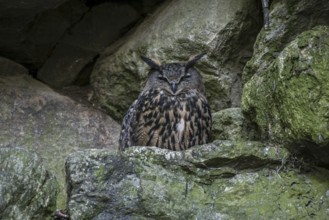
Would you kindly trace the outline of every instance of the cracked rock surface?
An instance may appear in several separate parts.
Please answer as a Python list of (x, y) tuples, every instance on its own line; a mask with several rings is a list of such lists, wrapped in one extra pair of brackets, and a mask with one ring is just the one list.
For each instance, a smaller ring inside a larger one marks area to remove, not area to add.
[(214, 143), (192, 148), (184, 152), (175, 152), (153, 147), (133, 147), (122, 153), (100, 150), (93, 150), (83, 151), (70, 155), (66, 162), (66, 167), (69, 199), (68, 208), (72, 219), (190, 219), (198, 218), (203, 219), (230, 219), (234, 218), (245, 219), (255, 219), (270, 218), (274, 219), (299, 218), (315, 216), (319, 218), (326, 216), (326, 210), (322, 208), (329, 204), (328, 185), (323, 175), (328, 175), (328, 171), (320, 170), (315, 170), (307, 175), (302, 175), (297, 171), (285, 170), (283, 163), (287, 158), (288, 154), (286, 150), (256, 142), (215, 141)]

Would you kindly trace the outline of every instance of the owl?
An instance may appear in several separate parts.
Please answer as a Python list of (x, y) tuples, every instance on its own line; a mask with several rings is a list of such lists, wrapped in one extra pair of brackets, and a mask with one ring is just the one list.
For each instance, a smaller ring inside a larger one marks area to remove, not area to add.
[(122, 128), (119, 141), (119, 150), (124, 150), (129, 147), (134, 146), (154, 146), (176, 151), (185, 150), (193, 146), (207, 143), (210, 139), (211, 133), (212, 120), (210, 108), (207, 100), (205, 96), (205, 87), (201, 76), (195, 68), (193, 67), (198, 60), (202, 58), (204, 54), (200, 54), (191, 58), (190, 60), (184, 63), (177, 63), (161, 64), (149, 58), (142, 56), (142, 60), (151, 67), (148, 79), (145, 86), (140, 94), (130, 107), (123, 120)]

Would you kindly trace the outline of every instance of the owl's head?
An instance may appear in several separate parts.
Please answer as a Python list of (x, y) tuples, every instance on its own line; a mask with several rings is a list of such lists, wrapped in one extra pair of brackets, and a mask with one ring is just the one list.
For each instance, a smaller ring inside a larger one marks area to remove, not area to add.
[(198, 60), (202, 58), (206, 54), (201, 54), (193, 57), (184, 63), (176, 63), (162, 64), (162, 65), (158, 62), (149, 58), (142, 56), (142, 60), (148, 64), (151, 68), (150, 74), (146, 84), (143, 91), (147, 91), (153, 89), (160, 89), (168, 95), (178, 95), (187, 91), (195, 89), (204, 94), (205, 90), (203, 81), (201, 75), (193, 67)]

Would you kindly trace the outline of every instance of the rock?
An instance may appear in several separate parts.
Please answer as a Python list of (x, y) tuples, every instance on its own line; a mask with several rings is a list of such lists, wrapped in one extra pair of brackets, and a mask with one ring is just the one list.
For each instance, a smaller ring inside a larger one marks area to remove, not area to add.
[(39, 219), (52, 219), (52, 215), (56, 207), (56, 196), (58, 192), (58, 184), (55, 178), (45, 167), (42, 160), (35, 154), (21, 148), (0, 148), (0, 219), (18, 219), (22, 220)]
[(212, 130), (212, 140), (232, 140), (236, 141), (247, 140), (251, 140), (255, 141), (260, 139), (259, 136), (259, 132), (256, 126), (246, 118), (243, 114), (241, 108), (229, 108), (213, 113), (212, 116), (213, 121)]
[(64, 206), (64, 184), (65, 180), (64, 175), (64, 161), (66, 156), (73, 151), (90, 148), (100, 148), (113, 149), (117, 147), (120, 127), (116, 122), (104, 113), (97, 110), (89, 106), (82, 105), (70, 99), (55, 92), (50, 88), (26, 74), (13, 73), (0, 74), (0, 147), (11, 147), (20, 146), (37, 152), (47, 163), (47, 168), (55, 174), (60, 184), (59, 207)]
[(215, 219), (275, 219), (326, 218), (329, 203), (327, 175), (329, 171), (320, 169), (307, 174), (301, 174), (297, 171), (289, 170), (283, 163), (287, 158), (287, 151), (282, 148), (267, 146), (258, 142), (215, 141), (211, 144), (192, 148), (186, 151), (175, 152), (153, 147), (139, 147), (131, 148), (120, 154), (112, 151), (92, 150), (77, 152), (69, 156), (66, 162), (66, 168), (69, 200), (68, 207), (71, 219)]
[(14, 0), (9, 3), (5, 1), (0, 1), (0, 55), (5, 56), (22, 64), (29, 68), (30, 72), (49, 85), (58, 88), (65, 86), (74, 84), (75, 80), (79, 80), (79, 75), (87, 73), (88, 79), (91, 71), (89, 65), (93, 66), (101, 51), (112, 43), (131, 28), (146, 14), (151, 12), (162, 0), (152, 1), (143, 0), (138, 2), (132, 0), (119, 3), (115, 1), (108, 2), (100, 1), (62, 0), (40, 0), (22, 1)]
[(78, 21), (88, 9), (80, 0), (35, 0), (27, 1), (13, 0), (9, 2), (5, 1), (0, 1), (0, 37), (1, 35), (0, 46), (1, 55), (5, 55), (6, 57), (28, 66), (35, 70), (43, 64), (56, 44), (66, 31), (70, 27)]
[(52, 54), (40, 70), (37, 75), (38, 79), (55, 88), (59, 88), (73, 84), (77, 79), (79, 74), (87, 64), (92, 63), (94, 59), (97, 55), (97, 52), (91, 51), (81, 48), (65, 44), (59, 44), (56, 48), (52, 53)]
[(91, 8), (76, 25), (71, 28), (69, 32), (66, 32), (43, 66), (39, 71), (37, 75), (39, 79), (54, 87), (61, 87), (70, 85), (76, 81), (81, 71), (85, 68), (87, 64), (92, 63), (103, 49), (119, 37), (126, 30), (128, 26), (133, 24), (140, 18), (140, 14), (132, 7), (128, 4), (124, 4), (112, 2), (107, 2)]
[(9, 75), (13, 73), (18, 74), (28, 74), (28, 70), (23, 66), (6, 58), (2, 57), (0, 57), (0, 76), (3, 75)]
[(212, 114), (213, 124), (212, 129), (212, 133), (213, 139), (226, 140), (239, 140), (243, 138), (242, 129), (243, 129), (244, 119), (242, 112), (240, 108), (228, 108)]
[(246, 1), (241, 0), (227, 1), (210, 0), (202, 3), (196, 0), (167, 1), (151, 16), (147, 19), (130, 35), (107, 48), (98, 60), (92, 73), (91, 83), (95, 91), (95, 101), (109, 112), (111, 116), (117, 119), (121, 119), (131, 103), (137, 98), (143, 82), (147, 76), (148, 67), (140, 58), (140, 54), (156, 58), (163, 62), (186, 62), (190, 56), (206, 51), (207, 56), (198, 63), (197, 67), (203, 75), (209, 100), (214, 112), (229, 107), (236, 107), (240, 105), (241, 89), (241, 74), (243, 66), (251, 54), (253, 42), (260, 27), (257, 15), (259, 11), (255, 7), (254, 1), (250, 0)]
[(70, 33), (66, 33), (61, 40), (61, 42), (69, 45), (95, 52), (100, 52), (120, 37), (125, 31), (130, 30), (126, 27), (128, 27), (136, 22), (140, 18), (140, 14), (131, 5), (127, 4), (118, 3), (114, 1), (112, 2), (105, 2), (92, 7), (90, 11), (86, 13), (82, 20), (73, 27), (70, 31)]
[(296, 38), (296, 36), (307, 30), (309, 30), (318, 25), (329, 25), (329, 2), (326, 0), (316, 0), (312, 1), (304, 0), (292, 0), (288, 1), (280, 0), (276, 0), (271, 4), (270, 17), (270, 28), (266, 30), (262, 29), (257, 38), (254, 48), (254, 55), (245, 67), (242, 75), (243, 83), (244, 84), (255, 74), (260, 74), (268, 68), (268, 67), (279, 54), (290, 42)]
[(290, 148), (294, 149), (300, 147), (302, 151), (308, 151), (307, 154), (311, 154), (318, 163), (329, 166), (328, 160), (329, 152), (329, 86), (329, 67), (328, 63), (329, 57), (329, 26), (318, 26), (297, 36), (296, 39), (289, 43), (273, 62), (264, 71), (253, 76), (244, 87), (243, 98), (242, 102), (244, 111), (256, 122), (262, 133), (263, 138), (282, 143), (287, 143)]

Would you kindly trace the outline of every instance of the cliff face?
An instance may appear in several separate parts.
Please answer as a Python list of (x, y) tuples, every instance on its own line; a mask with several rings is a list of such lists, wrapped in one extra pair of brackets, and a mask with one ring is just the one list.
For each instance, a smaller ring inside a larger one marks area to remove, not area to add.
[[(296, 219), (311, 218), (324, 219), (328, 216), (329, 196), (328, 163), (329, 149), (329, 5), (328, 0), (278, 0), (270, 1), (270, 28), (262, 29), (261, 2), (257, 0), (216, 0), (200, 1), (194, 0), (160, 1), (88, 1), (72, 0), (50, 1), (35, 0), (0, 3), (0, 119), (0, 219), (51, 219), (56, 208), (66, 210), (72, 219)], [(207, 54), (196, 66), (203, 76), (213, 115), (213, 142), (181, 152), (141, 146), (118, 152), (117, 145), (122, 117), (138, 94), (147, 76), (148, 68), (140, 59), (140, 54), (152, 57), (164, 62), (184, 62), (191, 56), (203, 52)]]

